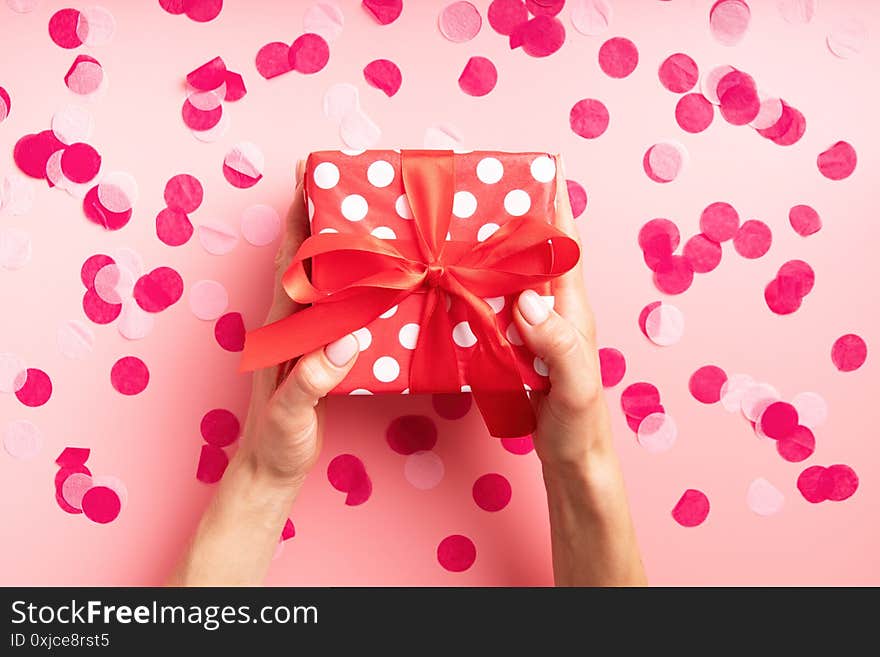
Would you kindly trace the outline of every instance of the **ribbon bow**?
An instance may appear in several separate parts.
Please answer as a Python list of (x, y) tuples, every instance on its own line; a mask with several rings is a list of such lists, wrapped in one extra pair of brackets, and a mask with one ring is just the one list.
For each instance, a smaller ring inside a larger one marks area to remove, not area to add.
[[(578, 244), (535, 212), (507, 223), (482, 243), (446, 240), (452, 212), (454, 189), (454, 159), (451, 151), (417, 151), (401, 151), (402, 182), (413, 214), (415, 239), (380, 239), (368, 234), (329, 233), (312, 235), (303, 242), (283, 277), (284, 288), (296, 302), (313, 305), (284, 319), (247, 333), (241, 370), (252, 370), (290, 360), (363, 327), (413, 293), (425, 294), (419, 332), (409, 371), (410, 389), (413, 393), (460, 389), (458, 362), (447, 304), (455, 298), (466, 305), (469, 326), (477, 339), (468, 363), (467, 376), (475, 401), (493, 437), (517, 437), (527, 435), (535, 429), (535, 416), (523, 383), (511, 345), (485, 298), (510, 295), (551, 280), (574, 267), (579, 256)], [(321, 273), (319, 289), (309, 278), (304, 265), (309, 260)]]

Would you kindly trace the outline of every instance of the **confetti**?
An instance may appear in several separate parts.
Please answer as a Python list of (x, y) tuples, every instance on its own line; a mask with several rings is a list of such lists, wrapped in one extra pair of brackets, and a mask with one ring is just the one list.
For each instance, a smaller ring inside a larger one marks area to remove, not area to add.
[(236, 416), (227, 409), (218, 408), (208, 411), (202, 418), (200, 424), (200, 431), (203, 438), (208, 444), (218, 447), (225, 447), (236, 441), (240, 434), (240, 423)]
[(666, 89), (675, 93), (684, 93), (690, 91), (696, 84), (699, 78), (699, 70), (695, 61), (689, 56), (683, 53), (676, 53), (666, 58), (661, 64), (658, 71), (659, 80)]
[(528, 21), (528, 10), (523, 1), (524, 0), (493, 0), (488, 7), (487, 15), (487, 19), (491, 27), (498, 33), (505, 36), (509, 36), (520, 26), (524, 24)]
[(0, 122), (7, 118), (11, 110), (11, 100), (8, 92), (2, 87), (0, 87)]
[(48, 26), (49, 35), (53, 42), (61, 48), (72, 49), (79, 47), (83, 42), (76, 32), (80, 17), (80, 13), (77, 9), (66, 8), (58, 11), (51, 16)]
[(586, 191), (582, 185), (576, 181), (568, 179), (566, 184), (572, 211), (573, 218), (577, 218), (582, 215), (586, 208), (588, 200)]
[(840, 337), (834, 342), (831, 352), (831, 358), (833, 363), (838, 370), (842, 372), (850, 372), (858, 369), (865, 363), (867, 356), (867, 345), (863, 338), (855, 334), (847, 334)]
[(646, 152), (643, 158), (643, 168), (650, 179), (659, 183), (666, 183), (674, 181), (681, 172), (685, 164), (687, 156), (685, 148), (677, 142), (665, 141), (653, 145)]
[(575, 104), (570, 111), (569, 120), (572, 131), (576, 134), (587, 139), (593, 139), (602, 135), (609, 126), (609, 114), (605, 105), (600, 101), (593, 99), (582, 99)]
[(855, 169), (857, 162), (857, 156), (853, 147), (848, 143), (844, 141), (839, 141), (817, 156), (817, 165), (821, 174), (827, 178), (835, 181), (844, 179), (850, 176)]
[(614, 37), (604, 42), (598, 51), (598, 59), (599, 65), (603, 72), (610, 77), (619, 79), (629, 76), (637, 66), (639, 57), (637, 48), (633, 42), (623, 37)]
[(822, 227), (822, 221), (817, 211), (808, 205), (799, 204), (792, 207), (789, 212), (789, 220), (790, 224), (796, 233), (804, 237), (811, 235), (819, 231)]
[(826, 38), (826, 44), (830, 52), (837, 57), (843, 59), (849, 59), (860, 55), (868, 38), (867, 30), (862, 23), (852, 18), (847, 18), (837, 22), (833, 25)]
[(361, 151), (375, 146), (381, 136), (381, 130), (370, 117), (359, 108), (343, 116), (339, 126), (339, 134), (342, 141), (352, 150)]
[(113, 388), (122, 394), (130, 396), (139, 394), (146, 388), (149, 381), (150, 375), (146, 365), (141, 359), (133, 356), (126, 356), (116, 361), (111, 369), (110, 377)]
[(711, 35), (722, 45), (733, 46), (741, 41), (748, 29), (751, 16), (750, 9), (747, 3), (741, 0), (720, 0), (711, 7), (709, 18)]
[(157, 237), (164, 243), (169, 246), (180, 246), (186, 243), (192, 236), (194, 229), (187, 214), (182, 211), (169, 208), (165, 208), (157, 214), (155, 224)]
[(827, 491), (823, 490), (821, 485), (821, 481), (826, 470), (824, 466), (811, 466), (802, 471), (797, 480), (797, 488), (808, 502), (817, 503), (827, 500)]
[(82, 510), (82, 499), (85, 494), (92, 486), (92, 477), (84, 473), (72, 473), (64, 479), (61, 488), (61, 494), (65, 502), (74, 509)]
[(478, 507), (486, 511), (495, 512), (503, 509), (509, 504), (512, 494), (512, 489), (509, 481), (503, 475), (496, 473), (489, 473), (478, 478), (473, 485), (472, 490), (472, 494), (474, 501)]
[(229, 225), (219, 221), (213, 221), (211, 222), (206, 222), (199, 226), (198, 237), (203, 248), (209, 253), (213, 255), (223, 255), (232, 251), (239, 242), (238, 233)]
[(93, 131), (93, 120), (91, 114), (83, 107), (76, 105), (67, 105), (53, 115), (51, 123), (52, 131), (58, 140), (64, 144), (72, 144), (76, 142), (87, 142)]
[(256, 67), (261, 76), (267, 79), (271, 79), (293, 70), (289, 59), (290, 45), (280, 42), (272, 42), (261, 47), (256, 56)]
[(687, 489), (676, 504), (672, 511), (672, 516), (677, 523), (685, 527), (694, 527), (703, 523), (707, 518), (710, 508), (709, 500), (703, 491), (692, 489)]
[(678, 436), (677, 426), (673, 418), (664, 412), (653, 412), (641, 419), (636, 430), (638, 443), (647, 451), (652, 454), (656, 454), (666, 452), (672, 448)]
[(555, 17), (546, 15), (539, 15), (516, 27), (509, 39), (511, 49), (521, 46), (526, 53), (533, 57), (547, 57), (560, 49), (565, 42), (565, 29), (562, 23)]
[(23, 385), (18, 383), (18, 376), (14, 385), (16, 398), (27, 407), (38, 407), (47, 403), (51, 396), (53, 388), (50, 377), (42, 370), (35, 368), (26, 368)]
[(281, 231), (281, 218), (275, 209), (268, 205), (258, 204), (247, 208), (241, 215), (241, 232), (246, 241), (255, 246), (267, 246), (277, 239)]
[(359, 109), (359, 93), (357, 88), (353, 85), (345, 83), (337, 83), (328, 88), (323, 97), (323, 112), (327, 117), (337, 121), (340, 121), (348, 114)]
[(450, 420), (456, 420), (466, 416), (472, 405), (472, 395), (465, 393), (440, 393), (432, 395), (432, 405), (435, 411), (440, 417)]
[(713, 271), (720, 263), (722, 256), (722, 250), (720, 244), (710, 239), (705, 235), (701, 233), (693, 236), (686, 242), (683, 248), (683, 256), (690, 264), (695, 273), (707, 273)]
[(193, 89), (206, 92), (215, 90), (225, 83), (227, 71), (226, 66), (222, 58), (218, 56), (195, 69), (186, 75), (186, 81)]
[(609, 347), (605, 347), (598, 350), (600, 366), (601, 378), (603, 387), (612, 387), (617, 385), (624, 377), (626, 370), (626, 362), (623, 353), (617, 349)]
[(678, 308), (668, 303), (662, 303), (648, 312), (644, 322), (644, 332), (653, 343), (659, 346), (670, 346), (680, 341), (684, 332), (684, 316)]
[(747, 489), (746, 498), (746, 502), (749, 509), (758, 515), (766, 517), (773, 515), (781, 511), (784, 505), (785, 498), (782, 492), (771, 483), (763, 478), (757, 478), (752, 481)]
[(671, 255), (664, 265), (654, 271), (653, 280), (656, 287), (661, 291), (667, 294), (674, 295), (680, 294), (689, 289), (693, 281), (694, 274), (694, 270), (688, 259), (683, 256), (677, 255)]
[(75, 360), (83, 360), (91, 353), (94, 347), (95, 337), (92, 329), (82, 322), (75, 320), (71, 320), (62, 323), (58, 330), (56, 340), (60, 352), (66, 357)]
[(352, 454), (340, 454), (332, 459), (328, 465), (327, 476), (330, 483), (336, 490), (346, 493), (345, 505), (356, 506), (362, 504), (368, 500), (372, 492), (372, 483), (366, 471), (363, 461)]
[(306, 33), (297, 38), (290, 47), (288, 56), (291, 69), (304, 74), (315, 74), (324, 68), (328, 62), (330, 54), (327, 42), (318, 34)]
[(749, 420), (756, 423), (766, 408), (781, 398), (778, 392), (773, 386), (766, 383), (757, 383), (753, 382), (748, 384), (743, 384), (743, 391), (739, 394), (740, 400), (740, 404), (743, 415)]
[(207, 484), (216, 483), (221, 479), (229, 463), (228, 457), (224, 451), (218, 446), (211, 444), (204, 444), (201, 448), (196, 474), (197, 480)]
[(524, 455), (534, 451), (534, 446), (532, 436), (523, 436), (525, 437), (511, 438), (502, 438), (501, 443), (504, 449), (509, 452), (516, 455)]
[(219, 346), (227, 351), (234, 352), (239, 352), (243, 350), (245, 338), (245, 328), (242, 316), (239, 312), (231, 312), (220, 317), (215, 324), (214, 331), (215, 338)]
[(183, 293), (183, 281), (179, 274), (173, 269), (168, 267), (159, 267), (140, 277), (135, 284), (133, 292), (134, 299), (143, 310), (154, 313), (164, 310), (178, 301)]
[(29, 234), (19, 229), (4, 227), (0, 227), (0, 268), (10, 271), (21, 269), (31, 261), (32, 255), (32, 246), (31, 239)]
[(89, 288), (84, 295), (82, 303), (83, 309), (87, 317), (93, 322), (97, 324), (107, 324), (115, 320), (119, 315), (122, 309), (122, 304), (109, 304), (100, 298), (94, 288)]
[(430, 490), (439, 485), (445, 474), (445, 467), (441, 458), (434, 451), (420, 451), (408, 456), (404, 466), (404, 476), (411, 485), (420, 490)]
[(859, 482), (858, 476), (852, 468), (843, 464), (836, 464), (828, 467), (822, 474), (820, 480), (820, 486), (827, 500), (835, 501), (842, 501), (847, 499), (853, 495), (858, 488)]
[(199, 319), (212, 321), (218, 319), (225, 311), (228, 306), (228, 295), (226, 289), (221, 283), (211, 280), (200, 280), (191, 286), (189, 294), (189, 305), (194, 315)]
[(446, 39), (457, 44), (473, 39), (479, 32), (482, 25), (482, 19), (478, 10), (471, 2), (459, 1), (446, 6), (441, 12), (438, 19), (438, 24), (440, 31)]
[(656, 410), (660, 405), (660, 397), (658, 389), (652, 384), (645, 382), (638, 382), (632, 384), (623, 390), (621, 394), (621, 407), (626, 415), (638, 419), (642, 419)]
[(403, 4), (402, 0), (362, 0), (362, 7), (381, 25), (387, 25), (395, 21), (400, 15), (403, 9)]
[(462, 535), (455, 534), (446, 537), (440, 542), (437, 548), (437, 559), (441, 566), (448, 571), (453, 572), (462, 572), (469, 569), (475, 561), (476, 557), (476, 548), (473, 542), (467, 537)]
[(719, 244), (735, 237), (739, 228), (740, 220), (738, 213), (728, 202), (714, 202), (703, 210), (700, 217), (700, 230), (707, 238)]
[[(791, 433), (782, 438), (777, 439), (776, 447), (779, 454), (783, 459), (789, 462), (800, 462), (812, 455), (815, 450), (815, 438), (813, 432), (807, 427), (798, 424)], [(762, 414), (762, 423), (763, 417), (767, 415), (770, 407)]]
[(344, 28), (344, 14), (336, 4), (325, 2), (318, 2), (307, 9), (303, 16), (303, 24), (304, 32), (317, 34), (330, 43), (338, 38)]
[(80, 10), (76, 30), (77, 37), (86, 45), (90, 47), (99, 47), (107, 45), (111, 42), (115, 33), (116, 23), (114, 16), (110, 11), (102, 7), (95, 6)]
[(427, 416), (419, 415), (404, 415), (393, 420), (386, 431), (386, 439), (390, 448), (398, 454), (407, 455), (420, 451), (425, 451), (433, 449), (437, 441), (437, 429), (433, 420)]
[(497, 82), (497, 71), (493, 63), (485, 57), (475, 56), (469, 59), (458, 79), (458, 84), (462, 91), (471, 96), (484, 96), (493, 90)]
[(705, 404), (713, 404), (720, 401), (722, 397), (722, 391), (725, 385), (728, 381), (728, 377), (725, 371), (719, 367), (714, 365), (706, 365), (696, 370), (691, 376), (689, 380), (689, 390), (692, 396), (698, 401)]
[(96, 59), (87, 55), (78, 55), (64, 77), (65, 84), (70, 91), (78, 95), (89, 96), (100, 90), (106, 81), (102, 65)]
[(223, 0), (159, 0), (159, 3), (168, 13), (176, 15), (185, 14), (192, 20), (200, 23), (209, 22), (215, 19), (220, 14), (223, 4)]
[[(402, 75), (400, 70), (394, 62), (386, 59), (377, 59), (367, 64), (363, 71), (364, 78), (370, 85), (380, 90), (389, 97), (394, 96), (400, 89), (402, 82)], [(351, 109), (358, 108), (357, 93), (356, 88), (354, 93), (343, 97), (344, 99), (353, 98), (354, 102), (343, 100), (343, 107), (340, 111), (331, 107), (329, 113), (341, 119)], [(327, 96), (325, 96), (325, 113), (328, 113), (327, 104)], [(346, 89), (349, 85), (337, 85)]]
[(572, 24), (578, 32), (587, 36), (598, 36), (604, 33), (608, 29), (613, 17), (612, 6), (608, 0), (569, 0), (568, 4), (570, 8), (570, 17)]
[(42, 448), (43, 441), (41, 432), (35, 424), (26, 420), (15, 420), (6, 425), (3, 435), (3, 444), (7, 453), (14, 458), (21, 460), (29, 460), (34, 458), (38, 455)]
[(783, 18), (788, 22), (794, 24), (808, 24), (812, 19), (816, 10), (817, 0), (779, 0), (778, 5), (779, 10)]
[(46, 179), (46, 166), (50, 156), (55, 152), (64, 148), (64, 144), (56, 138), (55, 134), (50, 129), (36, 134), (28, 134), (17, 141), (13, 150), (13, 158), (21, 171), (30, 177), (40, 179)]
[(766, 436), (777, 440), (791, 436), (798, 425), (798, 417), (796, 409), (791, 404), (782, 401), (778, 401), (769, 405), (763, 412), (760, 418), (761, 429)]
[(12, 393), (16, 392), (22, 388), (26, 379), (26, 365), (25, 361), (15, 354), (9, 353), (0, 353), (0, 392), (5, 393)]
[(824, 424), (827, 419), (829, 410), (827, 403), (824, 398), (817, 393), (813, 392), (803, 392), (798, 394), (792, 399), (791, 403), (796, 409), (800, 423), (810, 429), (814, 429)]
[(748, 220), (741, 225), (733, 238), (734, 249), (744, 258), (753, 259), (759, 258), (766, 254), (770, 248), (772, 240), (772, 234), (769, 227), (764, 223), (758, 220)]
[(741, 404), (746, 392), (755, 382), (751, 376), (744, 374), (736, 373), (729, 376), (727, 380), (721, 387), (721, 404), (727, 412), (740, 412), (742, 408)]
[(695, 134), (706, 130), (711, 124), (714, 117), (714, 106), (700, 93), (691, 93), (681, 97), (676, 105), (675, 112), (676, 123), (686, 132)]
[(90, 520), (96, 523), (103, 524), (111, 522), (117, 518), (121, 510), (121, 502), (116, 492), (109, 488), (104, 486), (94, 486), (86, 491), (82, 498), (82, 510), (84, 515)]
[(250, 142), (239, 142), (224, 156), (223, 169), (224, 176), (231, 185), (238, 188), (249, 188), (256, 184), (262, 178), (265, 161), (262, 151), (254, 144)]
[(137, 340), (145, 338), (153, 329), (155, 322), (155, 315), (145, 311), (140, 307), (134, 299), (126, 299), (121, 305), (121, 310), (118, 317), (117, 328), (119, 332), (125, 339), (132, 340)]

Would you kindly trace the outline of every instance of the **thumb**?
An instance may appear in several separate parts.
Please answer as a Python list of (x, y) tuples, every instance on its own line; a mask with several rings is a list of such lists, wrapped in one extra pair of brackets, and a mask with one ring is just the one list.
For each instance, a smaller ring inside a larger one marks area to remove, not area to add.
[(572, 323), (557, 313), (534, 290), (526, 290), (519, 296), (514, 311), (514, 317), (517, 327), (526, 346), (546, 363), (551, 383), (551, 389), (548, 396), (559, 409), (568, 412), (578, 412), (586, 409), (595, 395), (595, 387), (590, 384), (589, 371), (595, 368), (589, 357), (587, 341)]

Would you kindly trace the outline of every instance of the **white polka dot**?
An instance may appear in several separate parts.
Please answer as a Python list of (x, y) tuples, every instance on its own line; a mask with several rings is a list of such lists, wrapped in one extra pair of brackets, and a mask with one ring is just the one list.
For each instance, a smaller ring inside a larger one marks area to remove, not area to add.
[(453, 328), (453, 340), (458, 346), (466, 348), (470, 347), (476, 344), (477, 338), (472, 331), (468, 321), (462, 321)]
[(468, 393), (473, 391), (470, 385), (466, 384), (461, 386), (460, 391), (460, 392), (464, 393)]
[(339, 181), (340, 177), (340, 173), (336, 165), (330, 162), (322, 162), (315, 167), (313, 174), (313, 179), (316, 185), (322, 189), (329, 189), (334, 187)]
[(307, 206), (309, 221), (313, 220), (315, 212), (315, 207), (313, 202), (311, 198), (307, 198)]
[(395, 305), (379, 316), (379, 318), (384, 319), (385, 319), (392, 317), (397, 311), (398, 307), (399, 306)]
[(362, 352), (369, 348), (372, 342), (372, 333), (365, 327), (352, 332), (359, 345), (359, 351)]
[(499, 313), (504, 307), (505, 303), (505, 298), (502, 296), (497, 296), (499, 297), (484, 298), (484, 300), (492, 309), (495, 313)]
[(356, 194), (345, 196), (341, 204), (341, 211), (343, 216), (350, 221), (361, 221), (366, 215), (368, 211), (368, 205), (366, 200), (363, 196)]
[(529, 385), (524, 383), (523, 386), (524, 390), (528, 392), (532, 391), (532, 389)]
[(526, 191), (519, 189), (514, 189), (507, 193), (504, 199), (504, 206), (506, 211), (513, 216), (522, 216), (528, 211), (531, 205), (531, 201), (530, 197)]
[(511, 323), (508, 327), (506, 331), (506, 336), (509, 342), (514, 345), (518, 346), (522, 346), (524, 343), (522, 338), (515, 324)]
[(335, 228), (327, 227), (328, 228), (324, 228), (319, 231), (319, 234), (328, 234), (337, 233), (339, 232)]
[(399, 376), (400, 370), (398, 362), (393, 358), (389, 356), (383, 356), (376, 360), (373, 365), (373, 373), (377, 380), (386, 383), (393, 381)]
[(477, 165), (476, 172), (480, 181), (486, 184), (493, 184), (498, 182), (502, 178), (504, 170), (502, 163), (497, 159), (492, 157), (482, 158)]
[(534, 371), (541, 376), (547, 376), (549, 372), (548, 368), (546, 364), (543, 360), (536, 356), (533, 362)]
[(398, 215), (399, 216), (404, 219), (411, 219), (413, 218), (411, 209), (407, 198), (405, 194), (401, 194), (395, 201), (395, 210)]
[(365, 149), (341, 149), (340, 152), (347, 156), (356, 156), (361, 154), (365, 152)]
[(382, 239), (396, 239), (396, 235), (394, 231), (389, 227), (385, 226), (379, 226), (372, 230), (371, 233), (372, 236)]
[(416, 347), (419, 331), (419, 325), (415, 323), (407, 323), (399, 330), (398, 338), (401, 345), (406, 349), (412, 350)]
[(393, 181), (395, 173), (393, 166), (388, 162), (384, 160), (377, 160), (368, 166), (367, 177), (369, 181), (373, 186), (381, 188), (387, 187)]
[(556, 166), (554, 161), (550, 156), (543, 155), (534, 159), (531, 163), (530, 167), (531, 175), (539, 182), (546, 183), (552, 181), (556, 175)]
[(370, 395), (374, 394), (370, 391), (366, 389), (358, 388), (360, 389), (355, 389), (350, 392), (349, 395)]
[(455, 192), (452, 211), (455, 216), (463, 219), (471, 217), (477, 209), (477, 199), (471, 192), (465, 191)]
[(402, 393), (399, 394), (406, 395), (411, 394), (409, 388), (407, 388), (400, 392)]
[(477, 240), (481, 242), (486, 240), (497, 231), (501, 227), (497, 224), (493, 223), (486, 223), (478, 229)]

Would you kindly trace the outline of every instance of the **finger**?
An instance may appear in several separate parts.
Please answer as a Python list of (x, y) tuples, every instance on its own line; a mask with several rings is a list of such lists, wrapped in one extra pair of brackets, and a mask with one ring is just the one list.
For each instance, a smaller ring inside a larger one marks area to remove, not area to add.
[(531, 290), (526, 290), (519, 296), (514, 312), (514, 318), (525, 345), (546, 363), (551, 383), (551, 396), (555, 405), (566, 411), (575, 411), (585, 409), (596, 389), (590, 384), (592, 377), (585, 375), (594, 368), (588, 356), (588, 346), (583, 335), (569, 320), (552, 310), (538, 294)]
[(315, 421), (314, 408), (318, 402), (341, 382), (352, 368), (359, 350), (359, 344), (354, 335), (349, 334), (321, 349), (302, 356), (269, 401), (274, 418), (282, 427), (291, 432), (305, 429)]
[(282, 283), (282, 277), (299, 247), (309, 234), (309, 225), (303, 190), (303, 181), (304, 163), (301, 159), (297, 162), (296, 173), (296, 187), (293, 201), (286, 216), (284, 236), (275, 257), (275, 269), (273, 301), (266, 319), (266, 324), (285, 318), (301, 307), (298, 303), (292, 300), (284, 289)]

